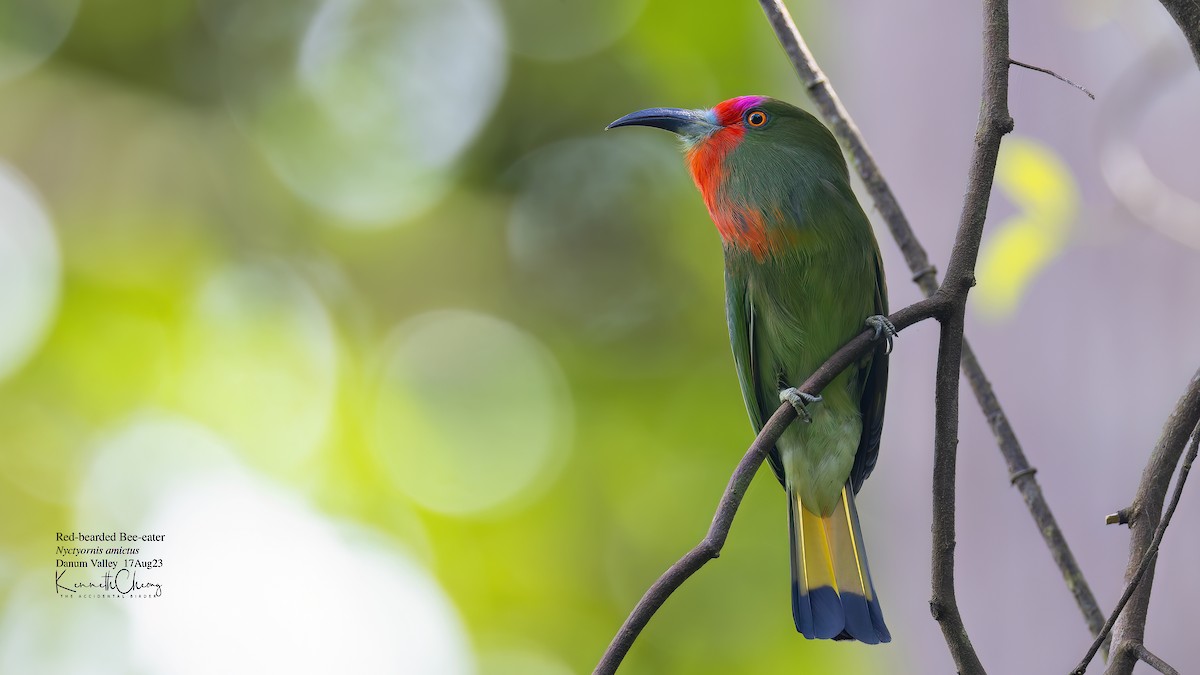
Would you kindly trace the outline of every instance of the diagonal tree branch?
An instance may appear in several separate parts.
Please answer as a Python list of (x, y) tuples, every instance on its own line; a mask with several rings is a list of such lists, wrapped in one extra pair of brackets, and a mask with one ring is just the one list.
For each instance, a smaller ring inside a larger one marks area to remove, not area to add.
[[(797, 417), (794, 406), (784, 402), (765, 424), (738, 465), (721, 499), (711, 525), (704, 539), (661, 575), (642, 597), (613, 639), (594, 671), (594, 675), (609, 675), (615, 672), (642, 630), (668, 597), (707, 562), (718, 557), (728, 535), (733, 519), (750, 483), (767, 454), (784, 431)], [(809, 394), (817, 394), (845, 369), (857, 362), (875, 347), (873, 330), (866, 330), (847, 343), (809, 377), (798, 389)], [(940, 316), (949, 305), (943, 295), (922, 300), (892, 314), (889, 318), (898, 330), (923, 320)]]
[(988, 419), (989, 424), (1005, 459), (1011, 483), (1019, 490), (1035, 523), (1078, 606), (1092, 635), (1098, 634), (1104, 622), (1104, 617), (1090, 588), (1047, 502), (1035, 477), (1036, 469), (1030, 466), (1010, 424), (1001, 407), (969, 344), (964, 339), (962, 362), (962, 369)]
[(854, 166), (882, 216), (913, 274), (913, 279), (928, 297), (938, 290), (936, 270), (930, 262), (926, 251), (915, 235), (894, 194), (880, 172), (857, 127), (813, 57), (782, 0), (758, 0), (801, 82), (805, 86), (823, 118), (846, 149)]
[[(1114, 628), (1113, 658), (1106, 673), (1110, 675), (1129, 675), (1139, 657), (1138, 649), (1143, 642), (1155, 561), (1160, 543), (1181, 496), (1183, 486), (1200, 445), (1200, 369), (1193, 376), (1187, 389), (1172, 412), (1144, 470), (1132, 505), (1126, 511), (1131, 532), (1130, 557), (1126, 574), (1126, 588), (1108, 620), (1072, 675), (1083, 675), (1109, 631)], [(1171, 478), (1190, 435), (1192, 442), (1179, 474), (1170, 504), (1164, 514), (1162, 509)]]
[[(857, 171), (902, 253), (917, 284), (927, 297), (938, 290), (936, 272), (925, 250), (916, 237), (892, 190), (882, 175), (858, 129), (815, 60), (781, 0), (759, 0), (791, 63), (826, 121), (845, 147)], [(1034, 521), (1093, 635), (1097, 634), (1104, 622), (1104, 617), (1044, 497), (1039, 484), (1007, 417), (969, 344), (964, 340), (962, 346), (962, 369), (991, 428), (1007, 465), (1011, 481), (1020, 491)]]
[[(1158, 548), (1180, 498), (1185, 480), (1196, 456), (1200, 435), (1196, 430), (1200, 420), (1200, 369), (1192, 377), (1187, 391), (1170, 417), (1145, 469), (1133, 501), (1128, 510), (1131, 530), (1130, 556), (1126, 574), (1128, 585), (1136, 587), (1122, 616), (1117, 620), (1113, 632), (1113, 659), (1106, 671), (1106, 675), (1127, 675), (1132, 672), (1136, 661), (1131, 649), (1143, 643)], [(1179, 474), (1169, 508), (1163, 512), (1163, 505), (1171, 479), (1190, 433), (1195, 437)]]

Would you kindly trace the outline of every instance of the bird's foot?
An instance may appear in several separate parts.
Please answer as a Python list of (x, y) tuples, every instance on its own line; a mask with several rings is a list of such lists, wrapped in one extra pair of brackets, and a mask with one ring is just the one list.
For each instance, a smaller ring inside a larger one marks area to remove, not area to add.
[(873, 339), (878, 340), (883, 336), (886, 340), (886, 353), (891, 353), (893, 346), (893, 338), (898, 335), (898, 331), (895, 326), (886, 316), (880, 315), (873, 315), (865, 318), (865, 324), (869, 327), (874, 329), (874, 334)]
[(806, 423), (812, 423), (812, 418), (808, 410), (808, 405), (819, 403), (824, 399), (819, 395), (814, 396), (801, 391), (794, 387), (790, 387), (780, 392), (779, 397), (781, 402), (785, 401), (791, 404), (795, 409), (799, 418)]

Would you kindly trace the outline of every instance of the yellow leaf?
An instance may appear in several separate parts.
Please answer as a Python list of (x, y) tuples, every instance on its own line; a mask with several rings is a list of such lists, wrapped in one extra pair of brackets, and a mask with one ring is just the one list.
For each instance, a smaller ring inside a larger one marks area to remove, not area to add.
[(1079, 198), (1076, 183), (1068, 167), (1052, 149), (1030, 138), (1015, 136), (1005, 140), (1000, 149), (995, 185), (1018, 209), (1018, 213), (995, 226), (982, 244), (977, 267), (978, 288), (972, 295), (973, 307), (986, 318), (1001, 320), (1013, 314), (1039, 273), (1063, 251), (1078, 212)]

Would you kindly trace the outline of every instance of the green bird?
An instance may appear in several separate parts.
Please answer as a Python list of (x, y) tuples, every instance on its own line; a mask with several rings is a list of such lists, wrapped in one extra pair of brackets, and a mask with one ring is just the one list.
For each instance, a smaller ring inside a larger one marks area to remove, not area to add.
[[(809, 639), (852, 639), (871, 644), (891, 641), (871, 579), (854, 496), (876, 465), (884, 413), (890, 340), (896, 330), (887, 320), (887, 294), (879, 249), (870, 224), (851, 188), (847, 165), (831, 132), (810, 114), (784, 102), (761, 96), (742, 96), (705, 110), (654, 108), (631, 113), (613, 122), (608, 128), (637, 125), (669, 130), (682, 138), (687, 165), (723, 241), (727, 316), (731, 343), (742, 393), (753, 427), (757, 433), (782, 400), (792, 402), (804, 423), (789, 426), (767, 458), (787, 494), (792, 578), (792, 608), (796, 629)], [(871, 354), (833, 379), (820, 398), (798, 392), (793, 386), (803, 382), (840, 347), (864, 329), (864, 322), (885, 338)]]

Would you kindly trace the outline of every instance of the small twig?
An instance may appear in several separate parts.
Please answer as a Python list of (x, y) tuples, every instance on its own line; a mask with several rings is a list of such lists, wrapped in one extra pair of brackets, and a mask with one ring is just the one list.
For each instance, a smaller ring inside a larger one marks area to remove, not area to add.
[[(857, 127), (814, 58), (781, 0), (759, 0), (798, 77), (808, 90), (820, 114), (846, 149), (851, 161), (903, 255), (915, 282), (927, 297), (939, 288), (936, 272), (889, 185), (883, 176)], [(1105, 618), (1043, 494), (1036, 478), (1031, 474), (1019, 475), (1031, 467), (1021, 445), (968, 341), (963, 339), (962, 370), (993, 433), (1011, 476), (1020, 475), (1016, 484), (1035, 523), (1077, 604), (1092, 635), (1099, 631)]]
[[(1173, 457), (1177, 461), (1180, 454), (1172, 449), (1182, 450), (1187, 441), (1187, 434), (1175, 445), (1180, 418), (1184, 421), (1190, 420), (1192, 441), (1180, 470), (1171, 501), (1154, 531), (1152, 540), (1137, 560), (1137, 567), (1129, 577), (1124, 591), (1116, 606), (1089, 649), (1071, 675), (1083, 675), (1089, 664), (1116, 623), (1144, 577), (1152, 567), (1163, 537), (1180, 499), (1185, 481), (1200, 448), (1200, 427), (1196, 420), (1200, 415), (1200, 370), (1193, 378), (1188, 390), (1175, 409), (1145, 471), (1135, 504), (1154, 500), (1152, 491), (1158, 481), (1147, 478), (1162, 476), (1167, 467), (1165, 461)], [(1129, 652), (1142, 642), (1143, 635), (1139, 632), (1135, 637), (1118, 640), (1113, 649), (1114, 658), (1109, 671), (1128, 661), (1130, 672), (1137, 655)], [(1149, 597), (1149, 585), (1152, 579), (1148, 579), (1142, 594), (1146, 603), (1138, 608), (1142, 616), (1134, 621), (1135, 627), (1144, 632), (1145, 614)], [(1139, 506), (1131, 523), (1131, 528), (1141, 520), (1148, 523), (1153, 517), (1153, 512), (1143, 512)], [(1165, 475), (1168, 482), (1176, 464), (1172, 460)], [(1161, 509), (1164, 484), (1157, 503)], [(1131, 547), (1136, 551), (1138, 547), (1135, 536)]]
[[(594, 671), (594, 675), (610, 675), (615, 672), (644, 627), (675, 590), (710, 560), (718, 557), (728, 535), (733, 519), (750, 483), (767, 454), (784, 431), (797, 418), (794, 406), (784, 402), (765, 424), (736, 468), (722, 496), (711, 525), (704, 539), (662, 574), (643, 596), (613, 639)], [(856, 363), (876, 346), (873, 331), (868, 329), (858, 335), (841, 348), (810, 376), (798, 389), (808, 394), (817, 394), (845, 369)], [(948, 306), (941, 295), (919, 301), (892, 314), (889, 319), (898, 330), (930, 318), (941, 316)]]
[(1143, 643), (1135, 646), (1134, 651), (1138, 659), (1146, 663), (1156, 670), (1164, 675), (1179, 675), (1178, 671), (1164, 661), (1159, 657), (1148, 650)]
[(1105, 524), (1116, 524), (1125, 525), (1129, 523), (1129, 509), (1125, 508), (1117, 511), (1117, 512), (1107, 515), (1105, 519)]
[(1084, 93), (1093, 100), (1096, 98), (1094, 94), (1086, 88), (1062, 76), (1051, 70), (1029, 64), (1010, 58), (1009, 62), (1014, 65), (1049, 75), (1079, 90)]

